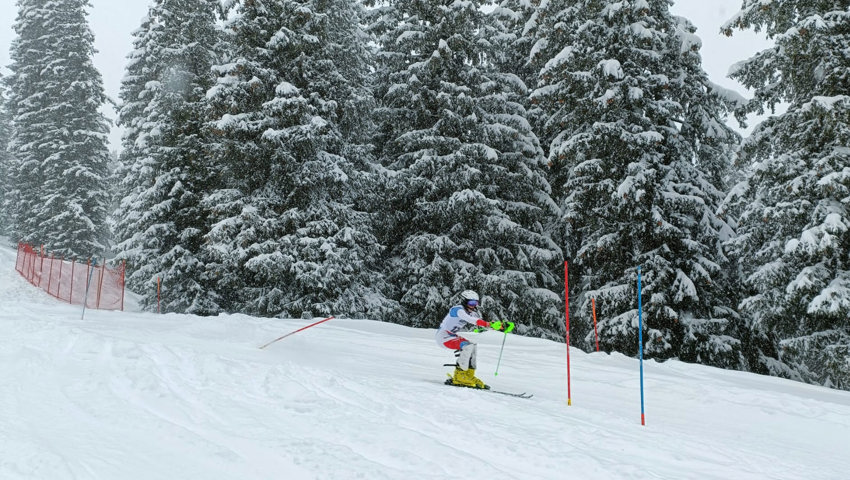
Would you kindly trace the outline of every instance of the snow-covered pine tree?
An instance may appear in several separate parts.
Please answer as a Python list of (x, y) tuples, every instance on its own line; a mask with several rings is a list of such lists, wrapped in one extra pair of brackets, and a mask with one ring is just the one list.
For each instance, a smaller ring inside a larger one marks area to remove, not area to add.
[[(133, 216), (130, 207), (139, 194), (145, 183), (152, 183), (152, 169), (144, 167), (142, 163), (134, 160), (141, 156), (142, 145), (136, 143), (143, 131), (147, 101), (144, 90), (148, 81), (155, 81), (155, 69), (146, 62), (148, 55), (145, 50), (146, 43), (154, 24), (149, 15), (143, 18), (140, 26), (133, 34), (133, 49), (127, 56), (127, 62), (119, 93), (121, 102), (118, 111), (117, 124), (123, 127), (119, 160), (111, 178), (111, 183), (117, 183), (114, 201), (117, 205), (108, 218), (113, 237), (119, 243), (131, 236), (136, 229), (132, 226), (134, 221), (123, 221), (124, 216)], [(135, 260), (128, 251), (122, 257), (133, 265)]]
[[(500, 72), (515, 74), (524, 84), (526, 89), (534, 89), (537, 85), (539, 69), (531, 61), (531, 53), (537, 33), (540, 0), (501, 0), (492, 13), (492, 19), (501, 24), (501, 28), (504, 32), (491, 39), (494, 49), (490, 54), (496, 67)], [(541, 123), (542, 117), (540, 109), (530, 103), (530, 91), (522, 95), (522, 105), (526, 109), (528, 118), (532, 125), (535, 132), (543, 132)], [(544, 157), (548, 156), (549, 139), (540, 138), (541, 146), (544, 153)]]
[(702, 42), (696, 33), (696, 29), (689, 19), (682, 17), (674, 17), (677, 26), (680, 48), (680, 59), (686, 75), (676, 82), (681, 90), (683, 114), (681, 133), (696, 149), (695, 164), (706, 176), (707, 180), (719, 190), (726, 191), (741, 142), (741, 136), (728, 126), (725, 119), (746, 101), (741, 95), (712, 82), (702, 67), (701, 50)]
[(850, 390), (850, 167), (850, 55), (850, 4), (847, 0), (823, 2), (796, 0), (773, 2), (745, 0), (741, 9), (722, 29), (728, 36), (736, 29), (764, 30), (776, 45), (736, 65), (730, 76), (754, 91), (754, 98), (741, 109), (741, 114), (773, 112), (778, 103), (787, 102), (787, 112), (770, 117), (756, 127), (743, 149), (749, 175), (735, 190), (731, 200), (746, 205), (738, 221), (738, 237), (731, 243), (748, 287), (747, 296), (739, 307), (758, 326), (773, 333), (779, 339), (780, 358), (798, 372), (789, 372), (779, 362), (771, 366), (771, 373), (793, 377), (799, 374), (804, 380)]
[(122, 87), (120, 121), (127, 126), (124, 141), (121, 199), (114, 217), (118, 243), (115, 248), (116, 258), (128, 261), (128, 285), (141, 294), (142, 305), (151, 309), (157, 304), (156, 279), (162, 280), (162, 310), (203, 314), (220, 312), (214, 288), (207, 276), (202, 245), (209, 228), (209, 213), (200, 205), (213, 179), (210, 163), (206, 123), (209, 116), (206, 93), (216, 80), (211, 66), (219, 60), (216, 49), (219, 45), (215, 14), (217, 0), (156, 0), (139, 30), (135, 34), (134, 48)]
[(12, 160), (8, 165), (6, 181), (8, 189), (6, 193), (11, 223), (11, 233), (16, 241), (39, 241), (32, 235), (36, 234), (38, 226), (35, 216), (25, 213), (34, 211), (41, 200), (41, 186), (43, 182), (41, 157), (47, 157), (49, 153), (40, 149), (43, 133), (35, 127), (44, 123), (36, 121), (32, 127), (27, 120), (35, 116), (28, 109), (24, 110), (27, 98), (32, 97), (39, 99), (41, 94), (35, 81), (31, 82), (18, 81), (15, 86), (15, 79), (38, 78), (42, 59), (38, 47), (39, 32), (44, 30), (44, 18), (26, 19), (40, 12), (39, 8), (44, 2), (31, 1), (18, 4), (19, 9), (16, 26), (19, 23), (18, 38), (14, 40), (10, 48), (10, 55), (15, 65), (9, 67), (16, 69), (17, 75), (6, 77), (5, 81), (9, 88), (6, 111), (13, 122), (20, 113), (20, 131), (16, 134), (13, 130), (8, 149)]
[(42, 244), (58, 255), (87, 257), (105, 253), (107, 238), (106, 218), (107, 194), (106, 183), (108, 155), (107, 142), (108, 121), (98, 110), (106, 100), (100, 74), (92, 63), (94, 38), (86, 19), (89, 0), (20, 0), (18, 15), (14, 27), (18, 36), (11, 47), (10, 104), (14, 125), (11, 149), (17, 159), (10, 177), (15, 184), (19, 212), (15, 225), (23, 240), (36, 245)]
[(499, 73), (490, 55), (494, 47), (490, 40), (506, 34), (482, 9), (488, 2), (428, 2), (400, 0), (390, 2), (384, 14), (386, 28), (379, 39), (381, 45), (379, 131), (384, 142), (379, 144), (382, 163), (393, 169), (386, 207), (388, 237), (392, 248), (387, 274), (401, 294), (400, 300), (407, 313), (398, 323), (420, 326), (436, 326), (458, 292), (471, 287), (483, 295), (483, 305), (489, 319), (506, 318), (521, 324), (520, 332), (560, 339), (563, 335), (559, 272), (562, 252), (543, 232), (543, 223), (556, 212), (542, 169), (542, 152), (521, 104), (522, 83), (515, 75)]
[(349, 0), (236, 1), (227, 27), (233, 47), (229, 57), (218, 69), (221, 78), (210, 94), (219, 115), (213, 126), (218, 136), (217, 161), (225, 180), (222, 187), (209, 195), (207, 202), (215, 208), (215, 223), (209, 235), (209, 249), (215, 260), (214, 272), (231, 308), (263, 315), (301, 315), (305, 313), (379, 317), (392, 305), (385, 300), (377, 270), (381, 249), (372, 232), (370, 216), (357, 208), (361, 189), (366, 188), (368, 177), (362, 158), (349, 158), (361, 150), (349, 147), (363, 136), (361, 121), (368, 118), (368, 92), (364, 87), (368, 69), (365, 38), (360, 27), (361, 4)]
[(696, 103), (713, 117), (716, 113), (706, 101), (708, 95), (703, 74), (688, 46), (683, 52), (683, 38), (666, 0), (584, 1), (550, 3), (541, 11), (538, 38), (533, 51), (541, 68), (540, 85), (531, 98), (547, 113), (546, 128), (554, 133), (549, 158), (553, 188), (564, 213), (562, 233), (572, 264), (571, 294), (577, 300), (576, 316), (580, 325), (590, 325), (590, 298), (597, 298), (600, 344), (608, 351), (637, 354), (636, 266), (642, 266), (646, 355), (657, 358), (675, 357), (733, 368), (745, 368), (740, 341), (729, 334), (738, 324), (715, 280), (724, 265), (716, 230), (723, 225), (714, 213), (721, 195), (700, 167), (698, 139), (708, 125), (697, 120)]
[(764, 332), (758, 329), (753, 330), (737, 312), (735, 299), (740, 299), (741, 287), (735, 263), (724, 253), (723, 244), (734, 236), (734, 220), (730, 222), (722, 210), (723, 201), (742, 138), (726, 124), (726, 118), (745, 100), (742, 96), (711, 82), (703, 68), (700, 52), (701, 42), (692, 23), (684, 17), (675, 17), (680, 48), (679, 59), (685, 74), (671, 81), (671, 88), (675, 88), (682, 107), (681, 135), (695, 150), (693, 163), (702, 176), (698, 179), (706, 204), (698, 219), (700, 226), (694, 230), (697, 240), (712, 250), (712, 258), (720, 267), (711, 274), (711, 288), (703, 290), (700, 302), (708, 306), (709, 319), (689, 318), (685, 324), (685, 335), (679, 359), (731, 368), (741, 368), (763, 372), (764, 368), (759, 342), (765, 337)]
[(500, 48), (490, 54), (493, 58), (493, 63), (503, 72), (513, 73), (520, 77), (526, 85), (532, 87), (536, 84), (538, 71), (530, 62), (531, 51), (537, 30), (537, 24), (539, 0), (500, 0), (490, 16), (498, 25), (499, 31), (491, 41)]
[(8, 174), (11, 164), (12, 159), (8, 148), (12, 133), (9, 113), (6, 108), (7, 96), (3, 75), (0, 75), (0, 235), (9, 235), (13, 231), (11, 227), (11, 218), (10, 210), (15, 203), (11, 198), (12, 185), (10, 183)]

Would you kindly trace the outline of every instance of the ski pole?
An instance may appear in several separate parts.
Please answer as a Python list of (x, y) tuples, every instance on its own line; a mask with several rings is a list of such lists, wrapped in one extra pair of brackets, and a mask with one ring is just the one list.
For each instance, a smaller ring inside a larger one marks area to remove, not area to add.
[(504, 348), (506, 338), (508, 333), (513, 330), (514, 326), (512, 322), (499, 322), (501, 327), (501, 323), (503, 323), (507, 325), (504, 331), (504, 335), (500, 350), (495, 373), (493, 374), (496, 376), (498, 375), (498, 371), (502, 355)]
[(330, 320), (336, 318), (333, 316), (329, 317), (309, 325), (301, 328), (282, 336), (275, 339), (259, 347), (261, 349), (263, 349), (271, 344), (283, 339), (294, 334), (319, 324)]
[(505, 343), (506, 338), (508, 333), (504, 333), (503, 340), (501, 346), (499, 355), (497, 363), (496, 370), (494, 374), (494, 376), (498, 376), (498, 371)]
[(83, 308), (81, 318), (83, 321), (86, 308), (88, 292), (89, 292), (89, 286), (91, 282), (91, 278), (96, 266), (96, 259), (93, 259), (90, 263), (90, 269), (86, 285), (86, 288), (84, 297)]

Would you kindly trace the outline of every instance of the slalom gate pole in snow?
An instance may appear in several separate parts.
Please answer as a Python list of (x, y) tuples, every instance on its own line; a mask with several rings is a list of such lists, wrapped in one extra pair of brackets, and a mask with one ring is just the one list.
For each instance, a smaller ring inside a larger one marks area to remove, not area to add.
[(567, 391), (568, 395), (567, 404), (569, 407), (571, 404), (571, 393), (570, 370), (570, 326), (569, 309), (568, 276), (568, 264), (565, 260), (564, 265), (565, 275), (564, 273), (565, 283), (565, 335), (567, 355)]
[(641, 407), (641, 424), (645, 425), (644, 393), (643, 355), (642, 336), (642, 314), (641, 291), (641, 267), (637, 266), (637, 279), (638, 301), (639, 329), (639, 341), (640, 363), (640, 385)]
[(261, 350), (272, 344), (287, 337), (304, 330), (335, 318), (333, 315), (324, 319), (309, 325), (301, 328), (289, 333), (275, 339), (259, 347)]
[(86, 285), (81, 320), (85, 319), (84, 318), (86, 307), (89, 290), (90, 285), (92, 276), (96, 266), (96, 259), (94, 259), (89, 261), (89, 273)]
[(595, 298), (592, 298), (592, 311), (594, 330), (595, 337), (596, 343), (596, 351), (599, 352), (599, 344), (597, 328), (597, 320), (596, 313)]

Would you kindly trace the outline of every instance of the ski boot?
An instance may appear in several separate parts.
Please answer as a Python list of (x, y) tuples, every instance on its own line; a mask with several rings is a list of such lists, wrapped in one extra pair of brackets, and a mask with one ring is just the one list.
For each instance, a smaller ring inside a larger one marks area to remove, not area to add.
[(475, 369), (471, 369), (463, 370), (458, 367), (455, 367), (454, 375), (452, 378), (452, 384), (462, 386), (473, 388), (488, 389), (489, 387), (482, 381), (475, 376)]

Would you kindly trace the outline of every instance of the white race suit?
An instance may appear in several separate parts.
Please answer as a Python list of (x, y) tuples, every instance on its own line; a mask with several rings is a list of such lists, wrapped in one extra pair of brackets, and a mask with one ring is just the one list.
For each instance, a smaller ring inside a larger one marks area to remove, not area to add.
[(477, 312), (467, 312), (463, 306), (458, 305), (451, 308), (438, 329), (435, 337), (438, 344), (455, 351), (460, 351), (457, 361), (458, 368), (465, 371), (469, 368), (476, 369), (476, 344), (459, 335), (460, 332), (466, 331), (477, 326), (484, 327), (489, 327), (489, 322), (484, 321)]

